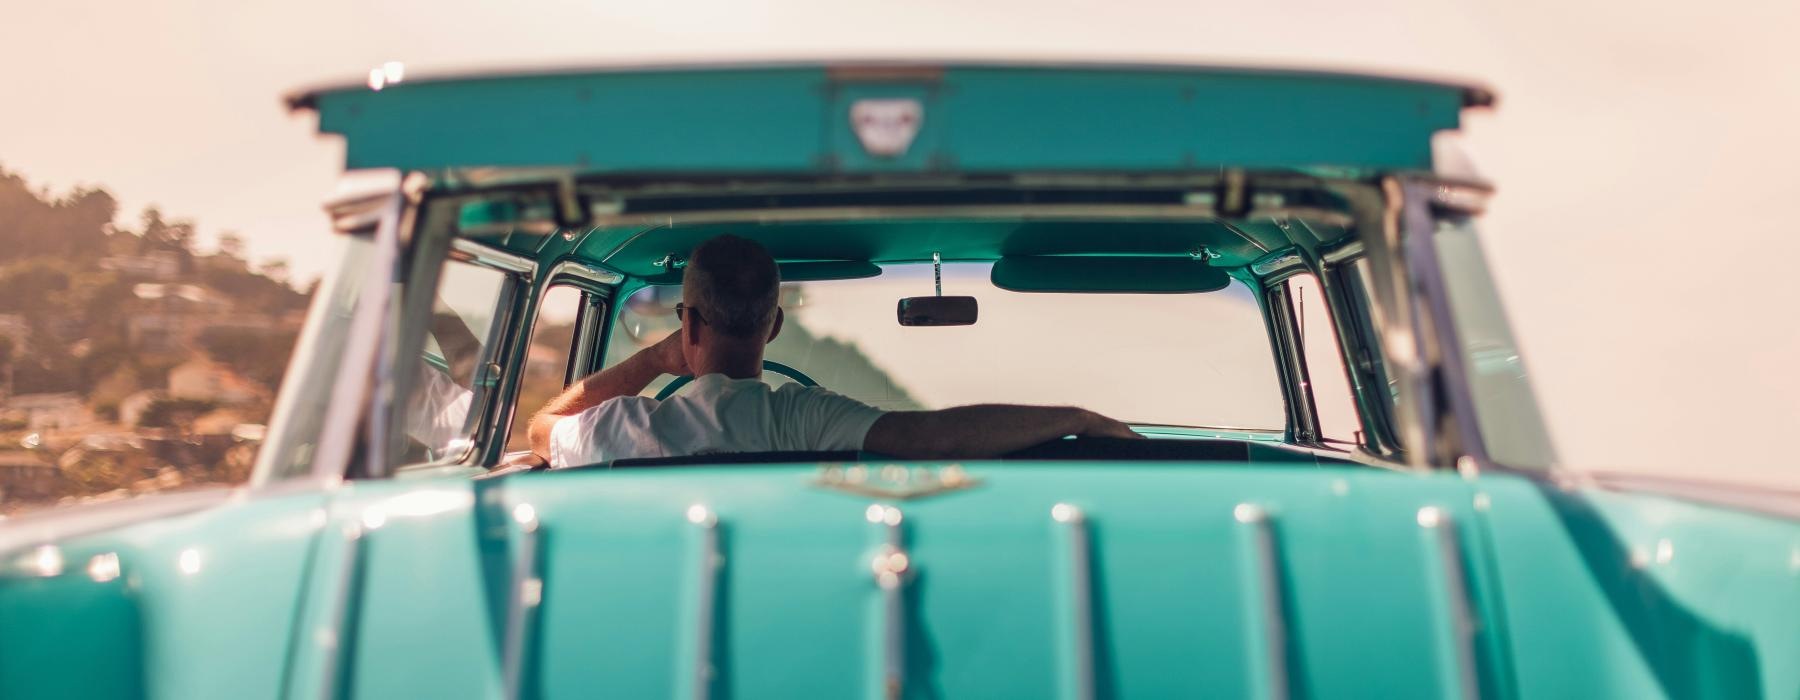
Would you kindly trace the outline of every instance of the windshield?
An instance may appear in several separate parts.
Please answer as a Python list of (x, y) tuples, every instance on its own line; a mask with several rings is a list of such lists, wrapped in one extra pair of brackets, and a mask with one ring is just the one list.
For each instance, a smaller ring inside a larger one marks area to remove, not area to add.
[[(877, 278), (784, 284), (781, 304), (788, 321), (765, 358), (798, 369), (825, 387), (887, 410), (930, 409), (978, 403), (1077, 405), (1136, 424), (1283, 429), (1284, 411), (1272, 354), (1254, 293), (1239, 282), (1217, 292), (1194, 294), (1110, 294), (1020, 293), (998, 289), (989, 280), (991, 263), (945, 263), (943, 294), (977, 296), (980, 306), (978, 323), (968, 327), (904, 327), (895, 320), (897, 299), (934, 293), (931, 264), (887, 265)], [(649, 287), (634, 293), (623, 306), (606, 354), (609, 367), (676, 328), (673, 305), (681, 299), (679, 287)], [(670, 380), (664, 377), (645, 391), (653, 396)], [(765, 380), (776, 385), (787, 380), (766, 372)]]

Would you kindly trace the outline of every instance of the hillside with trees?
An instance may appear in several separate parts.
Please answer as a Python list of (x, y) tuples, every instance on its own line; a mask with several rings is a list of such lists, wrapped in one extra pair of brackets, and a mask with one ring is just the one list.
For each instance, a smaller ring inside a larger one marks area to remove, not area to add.
[(309, 295), (288, 285), (283, 263), (254, 264), (246, 258), (241, 237), (221, 234), (216, 251), (198, 250), (195, 224), (147, 207), (132, 225), (117, 225), (118, 201), (104, 189), (84, 186), (59, 195), (33, 186), (24, 176), (0, 168), (0, 513), (24, 501), (91, 496), (195, 482), (242, 479), (292, 346)]

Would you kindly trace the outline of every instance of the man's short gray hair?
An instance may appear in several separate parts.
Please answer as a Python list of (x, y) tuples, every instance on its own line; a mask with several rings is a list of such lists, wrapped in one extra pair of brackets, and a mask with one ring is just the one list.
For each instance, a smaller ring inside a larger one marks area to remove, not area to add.
[(779, 295), (779, 270), (772, 256), (759, 244), (749, 239), (727, 234), (707, 240), (693, 250), (683, 273), (684, 295), (699, 310), (706, 324), (736, 338), (747, 339), (767, 333), (775, 316)]

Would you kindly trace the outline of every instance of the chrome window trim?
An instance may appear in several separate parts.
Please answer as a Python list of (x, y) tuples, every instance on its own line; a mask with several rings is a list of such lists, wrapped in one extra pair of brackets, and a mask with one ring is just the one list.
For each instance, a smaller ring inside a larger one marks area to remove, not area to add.
[(1265, 278), (1278, 274), (1299, 272), (1305, 268), (1305, 264), (1298, 247), (1288, 247), (1267, 254), (1250, 263), (1250, 271), (1257, 276)]
[(532, 278), (538, 267), (535, 259), (464, 238), (452, 238), (449, 258), (480, 265), (520, 275), (528, 280)]
[(1360, 257), (1364, 254), (1364, 246), (1360, 240), (1352, 239), (1335, 246), (1321, 250), (1320, 255), (1322, 261), (1326, 267), (1342, 264), (1353, 259)]
[(594, 267), (572, 260), (564, 260), (553, 265), (546, 276), (554, 284), (557, 279), (566, 277), (573, 278), (586, 282), (597, 287), (612, 287), (622, 283), (625, 279), (622, 274)]
[[(402, 336), (388, 360), (395, 379), (394, 397), (409, 395), (411, 384), (401, 379), (417, 360), (424, 338), (422, 327), (433, 305), (444, 264), (453, 261), (493, 270), (504, 274), (507, 279), (495, 301), (494, 326), (490, 338), (484, 339), (482, 366), (510, 361), (514, 344), (522, 333), (513, 325), (528, 300), (537, 266), (534, 259), (476, 242), (452, 236), (441, 250), (427, 244), (416, 245), (413, 264), (416, 275), (406, 286), (407, 296), (403, 296), (400, 327), (387, 329)], [(470, 448), (456, 455), (419, 463), (385, 463), (393, 457), (395, 446), (383, 441), (381, 450), (370, 450), (370, 463), (364, 475), (372, 478), (385, 477), (404, 471), (484, 462), (495, 422), (492, 416), (499, 402), (495, 399), (508, 391), (506, 367), (504, 363), (495, 386), (478, 394), (469, 409), (469, 416), (479, 416), (469, 437)], [(404, 402), (396, 399), (378, 413), (387, 421), (404, 420)]]
[(1347, 202), (1354, 213), (1357, 235), (1365, 249), (1370, 285), (1364, 291), (1368, 302), (1365, 306), (1367, 330), (1373, 333), (1367, 345), (1398, 390), (1394, 398), (1381, 397), (1395, 440), (1395, 456), (1416, 469), (1448, 466), (1455, 461), (1439, 457), (1438, 416), (1431, 385), (1430, 353), (1434, 351), (1426, 334), (1419, 331), (1421, 322), (1403, 244), (1401, 214), (1403, 196), (1398, 181), (1390, 177), (1377, 182), (1337, 181), (1331, 188)]
[[(390, 300), (395, 290), (400, 248), (399, 231), (406, 203), (404, 193), (393, 191), (388, 195), (387, 206), (379, 220), (374, 236), (374, 250), (359, 297), (356, 317), (352, 320), (342, 363), (330, 394), (333, 407), (328, 409), (313, 456), (312, 475), (316, 481), (332, 485), (344, 478), (350, 466), (364, 409), (373, 404), (376, 397), (370, 382), (374, 366), (380, 362), (382, 349), (388, 345), (387, 320), (395, 305)], [(381, 455), (370, 454), (371, 463), (380, 461)]]
[(1290, 275), (1264, 283), (1259, 296), (1272, 350), (1275, 355), (1278, 378), (1282, 388), (1287, 416), (1286, 442), (1312, 446), (1319, 444), (1320, 429), (1304, 356), (1304, 349), (1300, 344), (1294, 310), (1285, 282)]
[(566, 386), (598, 370), (598, 364), (601, 359), (602, 330), (607, 321), (606, 314), (611, 298), (593, 292), (583, 293), (582, 307), (577, 320), (575, 347), (571, 349), (572, 354), (564, 380)]
[(1400, 221), (1407, 276), (1416, 291), (1415, 300), (1420, 306), (1419, 315), (1428, 319), (1428, 325), (1417, 333), (1422, 344), (1427, 344), (1425, 358), (1437, 362), (1436, 373), (1444, 388), (1447, 409), (1451, 414), (1454, 442), (1435, 444), (1433, 452), (1443, 457), (1443, 466), (1460, 466), (1464, 457), (1472, 459), (1477, 469), (1493, 464), (1478, 424), (1474, 400), (1457, 327), (1448, 296), (1448, 288), (1438, 261), (1435, 233), (1437, 217), (1433, 209), (1441, 186), (1433, 180), (1390, 180), (1391, 190), (1401, 198)]
[(1358, 282), (1346, 281), (1360, 274), (1354, 265), (1361, 260), (1361, 256), (1342, 260), (1342, 264), (1328, 266), (1317, 278), (1333, 318), (1333, 324), (1362, 431), (1362, 446), (1372, 454), (1388, 460), (1403, 459), (1391, 413), (1391, 399), (1385, 395), (1386, 385), (1381, 379), (1378, 356), (1380, 351), (1368, 305), (1374, 302)]
[(548, 273), (519, 287), (522, 299), (517, 300), (509, 340), (503, 355), (492, 361), (501, 364), (500, 378), (493, 395), (498, 403), (487, 425), (479, 426), (472, 437), (473, 447), (460, 463), (470, 463), (469, 454), (474, 456), (473, 463), (480, 466), (504, 460), (512, 420), (520, 408), (517, 404), (524, 368), (545, 295), (553, 288), (567, 286), (580, 291), (582, 308), (578, 310), (576, 331), (565, 367), (564, 387), (587, 374), (571, 376), (579, 351), (585, 346), (597, 345), (598, 341), (589, 338), (595, 331), (588, 319), (597, 309), (604, 310), (613, 296), (613, 286), (602, 281), (608, 279), (623, 281), (623, 276), (570, 260), (563, 260), (549, 267)]

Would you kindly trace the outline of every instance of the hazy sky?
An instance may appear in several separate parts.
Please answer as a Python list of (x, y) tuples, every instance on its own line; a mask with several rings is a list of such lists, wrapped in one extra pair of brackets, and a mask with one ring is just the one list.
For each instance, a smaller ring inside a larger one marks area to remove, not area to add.
[(1779, 441), (1800, 429), (1800, 322), (1795, 321), (1796, 292), (1784, 266), (1800, 258), (1800, 228), (1782, 208), (1800, 152), (1799, 3), (1786, 0), (1705, 2), (1606, 1), (1306, 0), (1246, 3), (1001, 1), (613, 2), (121, 2), (0, 0), (0, 164), (60, 190), (79, 183), (103, 184), (120, 197), (130, 218), (147, 202), (199, 222), (205, 238), (230, 229), (245, 234), (253, 257), (288, 257), (300, 275), (317, 274), (324, 220), (317, 210), (341, 163), (341, 144), (314, 136), (311, 116), (287, 114), (277, 98), (299, 85), (356, 80), (381, 61), (404, 60), (413, 76), (470, 67), (567, 64), (703, 57), (928, 56), (1150, 59), (1354, 68), (1481, 79), (1499, 89), (1500, 108), (1468, 120), (1469, 149), (1500, 187), (1486, 241), (1564, 457), (1581, 466), (1781, 482), (1800, 489), (1800, 461)]

